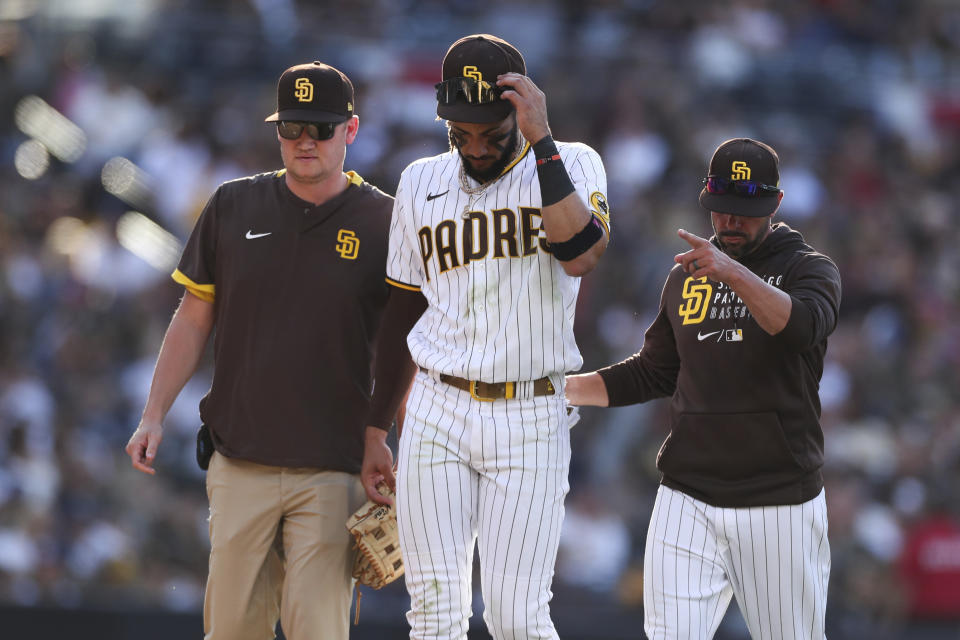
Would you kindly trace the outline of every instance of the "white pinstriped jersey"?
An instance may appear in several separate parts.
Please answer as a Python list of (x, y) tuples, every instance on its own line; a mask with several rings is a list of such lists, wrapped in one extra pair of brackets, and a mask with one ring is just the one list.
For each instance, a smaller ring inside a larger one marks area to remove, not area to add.
[[(574, 311), (581, 278), (567, 275), (548, 249), (540, 212), (541, 196), (534, 155), (526, 142), (519, 157), (482, 193), (471, 197), (459, 187), (460, 155), (455, 151), (416, 161), (403, 170), (397, 190), (390, 233), (386, 280), (394, 286), (423, 292), (429, 306), (407, 338), (413, 361), (426, 369), (484, 382), (532, 380), (552, 374), (579, 370), (583, 362), (573, 335)], [(606, 176), (599, 154), (582, 143), (556, 143), (577, 193), (609, 233), (609, 215), (606, 199)]]

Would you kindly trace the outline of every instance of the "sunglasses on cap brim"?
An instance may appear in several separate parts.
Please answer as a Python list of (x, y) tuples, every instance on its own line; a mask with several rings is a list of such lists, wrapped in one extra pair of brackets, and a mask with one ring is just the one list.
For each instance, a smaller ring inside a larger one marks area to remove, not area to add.
[(745, 197), (765, 197), (774, 196), (780, 193), (780, 189), (777, 187), (750, 180), (732, 180), (716, 176), (708, 176), (702, 180), (707, 192), (716, 195), (721, 195), (729, 193)]
[(312, 122), (290, 121), (277, 121), (278, 134), (283, 138), (289, 140), (295, 140), (299, 139), (305, 129), (309, 137), (318, 141), (332, 139), (336, 128), (339, 123), (333, 122), (324, 122), (320, 123)]
[(438, 104), (443, 105), (450, 105), (458, 102), (458, 97), (462, 95), (462, 100), (469, 104), (488, 104), (498, 101), (504, 89), (496, 85), (491, 84), (485, 81), (467, 77), (456, 77), (441, 82), (435, 85)]

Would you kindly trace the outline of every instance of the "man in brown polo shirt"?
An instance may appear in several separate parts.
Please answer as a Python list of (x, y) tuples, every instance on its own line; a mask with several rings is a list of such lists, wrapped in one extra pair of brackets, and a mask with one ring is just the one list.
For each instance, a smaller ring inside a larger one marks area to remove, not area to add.
[(358, 133), (352, 83), (342, 72), (319, 62), (287, 68), (278, 82), (278, 110), (265, 120), (276, 123), (284, 169), (227, 182), (219, 187), (199, 217), (173, 278), (187, 289), (164, 338), (142, 419), (126, 448), (134, 467), (151, 475), (166, 412), (197, 367), (214, 326), (215, 367), (211, 389), (200, 405), (200, 418), (209, 431), (213, 450), (207, 474), (211, 548), (204, 611), (206, 640), (264, 640), (273, 637), (278, 618), (289, 640), (348, 639), (352, 560), (351, 541), (343, 522), (365, 499), (359, 475), (363, 453), (363, 435), (371, 388), (374, 339), (389, 290), (384, 278), (392, 198), (343, 168), (346, 149)]

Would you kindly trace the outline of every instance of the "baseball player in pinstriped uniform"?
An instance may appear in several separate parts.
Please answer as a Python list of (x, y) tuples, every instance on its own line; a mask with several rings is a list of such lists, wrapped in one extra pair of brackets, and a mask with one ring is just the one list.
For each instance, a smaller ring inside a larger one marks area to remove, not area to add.
[(383, 443), (391, 416), (415, 375), (407, 403), (407, 417), (400, 439), (396, 480), (400, 540), (411, 599), (410, 638), (465, 639), (470, 613), (473, 548), (478, 544), (485, 623), (494, 638), (557, 638), (549, 613), (550, 588), (568, 484), (570, 415), (563, 394), (564, 374), (583, 365), (572, 331), (580, 276), (592, 270), (606, 247), (609, 221), (605, 198), (606, 178), (599, 156), (583, 143), (555, 143), (550, 136), (544, 95), (526, 75), (523, 57), (512, 45), (491, 35), (474, 35), (455, 42), (445, 56), (437, 92), (439, 117), (447, 121), (451, 151), (412, 163), (401, 175), (391, 226), (387, 278), (393, 287), (378, 345), (377, 382), (361, 477), (371, 498), (380, 498), (372, 487), (382, 478), (394, 483), (391, 450)]
[(823, 639), (830, 560), (822, 473), (823, 449), (818, 388), (829, 334), (836, 326), (841, 295), (840, 276), (834, 262), (805, 243), (798, 231), (770, 222), (782, 198), (776, 152), (767, 145), (744, 137), (727, 141), (715, 151), (699, 202), (710, 212), (715, 236), (709, 240), (678, 230), (691, 249), (678, 255), (663, 290), (659, 313), (646, 334), (642, 351), (621, 363), (567, 380), (567, 396), (573, 405), (619, 406), (671, 395), (670, 432), (656, 460), (662, 477), (649, 528), (644, 559), (645, 630), (650, 638), (712, 638), (734, 595), (753, 639)]

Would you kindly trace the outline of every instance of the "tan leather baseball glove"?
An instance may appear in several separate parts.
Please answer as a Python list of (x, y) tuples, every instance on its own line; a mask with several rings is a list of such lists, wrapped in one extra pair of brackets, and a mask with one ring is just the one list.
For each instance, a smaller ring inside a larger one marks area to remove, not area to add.
[[(395, 509), (388, 505), (382, 505), (369, 500), (346, 521), (346, 527), (354, 537), (357, 554), (353, 569), (353, 576), (361, 584), (379, 589), (403, 575), (404, 570), (398, 542), (399, 537)], [(377, 488), (381, 495), (393, 497), (393, 492), (382, 482)]]

